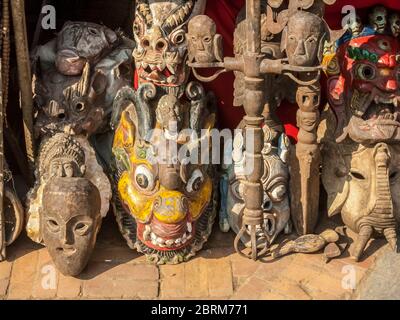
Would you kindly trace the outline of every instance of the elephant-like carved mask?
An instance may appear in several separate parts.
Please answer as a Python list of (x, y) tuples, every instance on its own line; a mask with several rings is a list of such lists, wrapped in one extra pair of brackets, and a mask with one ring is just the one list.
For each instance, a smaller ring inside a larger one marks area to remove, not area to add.
[(336, 133), (339, 142), (348, 137), (357, 143), (370, 144), (379, 142), (394, 143), (400, 141), (400, 124), (399, 115), (400, 93), (400, 71), (399, 67), (400, 55), (400, 45), (398, 39), (389, 33), (382, 34), (376, 31), (370, 26), (366, 26), (361, 34), (350, 39), (345, 37), (339, 41), (339, 45), (334, 56), (333, 63), (336, 67), (330, 68), (331, 72), (328, 72), (328, 94), (329, 102), (339, 121)]
[(134, 38), (137, 45), (133, 53), (136, 69), (136, 74), (139, 85), (146, 82), (150, 82), (165, 89), (167, 91), (173, 91), (178, 97), (184, 93), (184, 85), (187, 81), (189, 74), (189, 69), (186, 63), (188, 55), (187, 48), (186, 30), (188, 21), (194, 16), (201, 13), (204, 9), (204, 1), (200, 0), (178, 1), (180, 0), (168, 1), (146, 0), (139, 0), (136, 4), (136, 12), (133, 26)]
[[(264, 175), (262, 178), (262, 182), (264, 190), (264, 200), (263, 204), (264, 218), (264, 224), (259, 229), (257, 233), (257, 240), (259, 244), (267, 242), (271, 244), (284, 229), (286, 233), (290, 232), (290, 211), (288, 185), (289, 177), (288, 168), (286, 162), (290, 144), (289, 140), (285, 134), (278, 134), (264, 125), (265, 142), (264, 148), (262, 152), (264, 161)], [(226, 216), (228, 220), (229, 225), (235, 233), (238, 233), (242, 225), (241, 221), (245, 205), (244, 201), (243, 186), (242, 180), (246, 179), (244, 169), (245, 163), (244, 140), (243, 135), (241, 131), (237, 131), (233, 143), (233, 164), (228, 166), (227, 170), (228, 186), (226, 192), (221, 195), (226, 198), (226, 207), (221, 206), (221, 210), (227, 210), (226, 214), (220, 211), (220, 218)], [(245, 233), (241, 239), (246, 246), (250, 246), (250, 236)], [(273, 143), (276, 139), (279, 143)]]
[(83, 178), (66, 177), (53, 177), (46, 185), (44, 189), (43, 202), (43, 206), (41, 210), (41, 228), (44, 242), (54, 263), (60, 272), (68, 276), (76, 276), (84, 269), (87, 264), (95, 245), (97, 234), (101, 225), (100, 204), (100, 194), (98, 189), (88, 180)]
[(384, 235), (395, 251), (397, 247), (396, 227), (400, 220), (400, 202), (397, 196), (400, 189), (400, 147), (396, 145), (388, 145), (382, 142), (370, 147), (354, 144), (342, 144), (336, 145), (332, 142), (324, 145), (323, 150), (322, 181), (328, 196), (328, 215), (332, 216), (340, 212), (344, 223), (359, 235), (353, 254), (355, 260), (359, 259), (369, 239), (374, 235)]

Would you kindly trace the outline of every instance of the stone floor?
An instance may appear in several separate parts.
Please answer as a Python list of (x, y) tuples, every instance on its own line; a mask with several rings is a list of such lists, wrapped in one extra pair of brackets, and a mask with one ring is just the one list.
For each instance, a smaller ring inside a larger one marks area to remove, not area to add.
[[(129, 299), (314, 299), (390, 298), (400, 299), (400, 280), (396, 289), (393, 284), (393, 279), (400, 279), (400, 265), (399, 258), (391, 254), (384, 240), (372, 241), (366, 251), (363, 261), (356, 263), (350, 258), (347, 249), (341, 258), (325, 263), (322, 254), (305, 255), (301, 254), (287, 256), (273, 262), (269, 259), (255, 262), (241, 257), (233, 250), (233, 233), (223, 234), (215, 227), (209, 242), (199, 255), (187, 263), (171, 266), (156, 266), (147, 264), (145, 258), (128, 248), (119, 233), (114, 220), (110, 216), (104, 223), (93, 255), (86, 270), (77, 278), (64, 277), (56, 271), (45, 248), (33, 243), (23, 235), (8, 249), (8, 260), (0, 264), (0, 299), (114, 299), (118, 298)], [(319, 231), (331, 225), (323, 223)], [(353, 242), (350, 238), (350, 250)]]

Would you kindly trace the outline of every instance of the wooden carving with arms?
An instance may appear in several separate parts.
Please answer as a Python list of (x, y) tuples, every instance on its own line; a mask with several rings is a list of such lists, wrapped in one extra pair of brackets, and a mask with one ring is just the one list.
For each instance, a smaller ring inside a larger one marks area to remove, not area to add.
[[(254, 259), (268, 252), (269, 243), (264, 241), (262, 249), (258, 244), (257, 235), (261, 229), (267, 234), (268, 222), (265, 218), (263, 177), (269, 177), (268, 167), (264, 162), (263, 152), (264, 144), (270, 138), (264, 139), (263, 126), (265, 122), (273, 136), (278, 137), (282, 132), (282, 127), (276, 119), (275, 111), (284, 98), (299, 104), (298, 123), (300, 128), (299, 143), (292, 153), (289, 163), (291, 178), (291, 212), (296, 229), (301, 234), (313, 232), (318, 216), (319, 178), (319, 165), (320, 159), (316, 131), (319, 118), (318, 109), (320, 98), (319, 76), (321, 71), (322, 55), (325, 41), (335, 41), (341, 32), (332, 32), (322, 18), (325, 4), (331, 4), (336, 1), (308, 0), (273, 1), (247, 0), (245, 12), (237, 20), (237, 27), (235, 33), (235, 57), (219, 57), (220, 50), (211, 50), (212, 46), (201, 46), (208, 49), (209, 54), (205, 56), (204, 49), (196, 51), (189, 56), (194, 57), (189, 64), (195, 72), (195, 76), (202, 81), (213, 81), (221, 72), (234, 71), (236, 76), (234, 105), (243, 106), (246, 114), (243, 120), (244, 135), (250, 137), (253, 143), (244, 147), (244, 166), (246, 173), (242, 179), (244, 207), (241, 217), (241, 222), (235, 242), (235, 248), (242, 254), (238, 246), (240, 240), (245, 234), (249, 234), (252, 251), (247, 257)], [(201, 34), (205, 40), (215, 39), (214, 28), (206, 18), (202, 18), (204, 22), (202, 30), (188, 31), (189, 48), (195, 48), (199, 42), (197, 35)], [(221, 68), (213, 76), (205, 77), (200, 75), (196, 69), (214, 67)], [(271, 147), (278, 148), (278, 139), (271, 139)], [(276, 214), (280, 219), (287, 214), (286, 210)], [(283, 177), (287, 168), (284, 164), (281, 168)], [(208, 36), (202, 35), (208, 29)], [(214, 48), (218, 41), (212, 41)]]

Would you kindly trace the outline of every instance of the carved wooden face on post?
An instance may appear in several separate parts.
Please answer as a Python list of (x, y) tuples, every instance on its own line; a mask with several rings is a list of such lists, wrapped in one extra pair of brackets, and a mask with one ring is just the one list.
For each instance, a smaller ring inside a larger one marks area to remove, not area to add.
[(222, 46), (222, 36), (216, 33), (216, 24), (212, 19), (204, 15), (200, 15), (191, 19), (188, 26), (188, 42), (189, 62), (195, 61), (199, 63), (210, 63), (224, 60), (223, 59)]
[(41, 210), (41, 230), (44, 242), (56, 266), (64, 275), (75, 276), (79, 274), (85, 267), (91, 255), (96, 241), (96, 237), (101, 224), (100, 207), (100, 195), (98, 190), (89, 180), (82, 178), (62, 178), (54, 177), (45, 186), (43, 197), (43, 207)]
[(287, 56), (289, 60), (289, 64), (295, 66), (315, 66), (319, 64), (321, 57), (324, 43), (328, 38), (329, 32), (323, 19), (316, 15), (305, 11), (299, 11), (290, 17), (282, 37), (282, 49), (286, 51)]

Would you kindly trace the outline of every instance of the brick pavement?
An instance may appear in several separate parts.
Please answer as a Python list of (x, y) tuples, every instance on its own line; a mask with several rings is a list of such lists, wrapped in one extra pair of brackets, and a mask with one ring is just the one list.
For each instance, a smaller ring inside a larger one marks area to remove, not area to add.
[(8, 250), (8, 261), (0, 263), (0, 299), (133, 299), (306, 299), (351, 299), (362, 280), (373, 268), (376, 259), (387, 246), (383, 240), (375, 240), (368, 246), (366, 259), (357, 264), (352, 261), (347, 251), (340, 259), (333, 260), (327, 264), (323, 260), (322, 254), (305, 255), (301, 254), (287, 256), (273, 262), (267, 259), (255, 262), (241, 257), (233, 250), (233, 233), (223, 234), (215, 227), (210, 240), (198, 256), (186, 263), (179, 265), (156, 266), (147, 264), (145, 258), (128, 248), (120, 235), (111, 216), (104, 222), (95, 251), (87, 268), (78, 278), (64, 277), (57, 272), (53, 273), (54, 268), (45, 248), (32, 242), (23, 235)]

